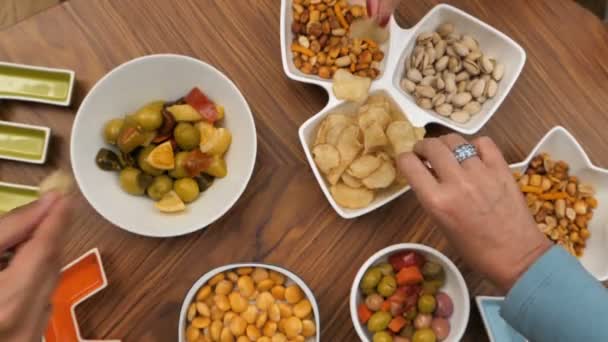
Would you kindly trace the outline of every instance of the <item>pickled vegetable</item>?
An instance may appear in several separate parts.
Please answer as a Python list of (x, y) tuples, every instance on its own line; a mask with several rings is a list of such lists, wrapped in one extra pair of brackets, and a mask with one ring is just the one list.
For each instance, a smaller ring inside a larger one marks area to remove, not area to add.
[(156, 101), (148, 104), (141, 108), (132, 116), (133, 118), (143, 130), (150, 131), (156, 130), (162, 126), (163, 120), (162, 112), (164, 101)]
[(190, 178), (182, 178), (175, 181), (173, 187), (173, 189), (178, 196), (186, 203), (193, 202), (199, 195), (200, 191), (197, 183), (194, 179)]
[(441, 280), (445, 279), (445, 273), (441, 265), (435, 262), (429, 261), (424, 264), (424, 265), (421, 270), (422, 273), (426, 281), (427, 280)]
[(201, 174), (201, 175), (194, 178), (194, 180), (198, 182), (197, 183), (199, 187), (200, 192), (204, 192), (205, 191), (213, 184), (214, 178), (215, 177), (205, 174)]
[(173, 170), (169, 171), (169, 175), (174, 178), (176, 179), (183, 178), (188, 176), (188, 174), (185, 168), (185, 164), (187, 160), (190, 153), (191, 152), (181, 151), (183, 152), (178, 152), (175, 156), (175, 167)]
[(452, 314), (454, 309), (452, 300), (448, 295), (443, 292), (438, 292), (435, 297), (437, 303), (437, 307), (435, 313), (436, 316), (444, 318), (449, 318)]
[(434, 342), (436, 341), (436, 337), (433, 331), (434, 330), (432, 330), (428, 328), (424, 328), (426, 329), (421, 329), (416, 331), (414, 334), (412, 342)]
[(143, 133), (141, 128), (134, 121), (130, 120), (125, 120), (123, 125), (117, 138), (117, 145), (121, 152), (126, 153), (130, 153), (145, 142), (145, 137)]
[(436, 302), (435, 297), (431, 295), (426, 294), (424, 295), (423, 295), (419, 298), (417, 308), (418, 306), (418, 311), (422, 313), (431, 313), (435, 310), (436, 306)]
[(372, 268), (368, 270), (365, 273), (362, 278), (360, 287), (363, 289), (372, 289), (376, 288), (382, 278), (382, 274), (380, 270), (376, 268)]
[(143, 174), (140, 170), (131, 167), (127, 167), (121, 171), (120, 176), (120, 184), (122, 189), (126, 192), (132, 195), (140, 196), (144, 194), (147, 187), (153, 180), (151, 176)]
[(181, 122), (174, 128), (174, 137), (176, 141), (178, 146), (183, 150), (191, 150), (198, 147), (200, 143), (200, 134), (199, 130), (195, 128), (192, 124), (185, 122)]
[(104, 127), (104, 140), (109, 144), (116, 144), (118, 137), (124, 122), (124, 119), (120, 118), (116, 118), (109, 121), (108, 121)]
[(379, 311), (374, 313), (371, 317), (367, 323), (367, 327), (369, 331), (373, 332), (377, 332), (381, 331), (386, 330), (392, 318), (388, 312)]
[(226, 177), (228, 172), (227, 169), (227, 165), (223, 157), (216, 155), (215, 154), (212, 158), (208, 168), (204, 171), (208, 174), (217, 178), (222, 178)]
[(389, 333), (385, 331), (380, 331), (382, 332), (378, 332), (373, 335), (373, 342), (393, 342), (393, 338), (392, 337)]
[(442, 341), (446, 339), (448, 336), (450, 332), (450, 326), (449, 321), (444, 318), (434, 318), (432, 322), (431, 327), (438, 341)]
[(157, 201), (163, 198), (163, 196), (173, 189), (173, 180), (169, 176), (165, 175), (161, 175), (156, 177), (155, 177), (151, 185), (147, 188), (146, 192), (150, 198)]
[(379, 294), (385, 297), (388, 297), (392, 295), (395, 291), (397, 287), (397, 283), (395, 277), (393, 276), (388, 275), (383, 277), (378, 285), (377, 290)]
[(96, 163), (101, 170), (110, 171), (120, 171), (122, 168), (118, 155), (114, 152), (108, 149), (103, 148), (98, 151), (96, 158)]
[(137, 162), (140, 169), (146, 173), (156, 177), (160, 175), (165, 171), (155, 168), (148, 163), (147, 159), (152, 151), (156, 148), (152, 145), (142, 148), (138, 155)]
[(393, 275), (394, 273), (393, 266), (388, 263), (382, 263), (376, 266), (375, 267), (379, 269), (383, 275)]

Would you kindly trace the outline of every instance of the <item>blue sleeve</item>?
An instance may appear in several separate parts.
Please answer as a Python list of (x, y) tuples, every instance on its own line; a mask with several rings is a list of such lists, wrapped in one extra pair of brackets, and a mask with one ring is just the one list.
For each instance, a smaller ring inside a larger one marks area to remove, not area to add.
[(576, 259), (559, 246), (554, 246), (536, 261), (515, 284), (506, 297), (501, 309), (501, 315), (510, 325), (528, 339), (535, 342), (556, 341), (583, 341), (587, 342), (608, 341), (608, 290), (589, 273), (582, 266)]

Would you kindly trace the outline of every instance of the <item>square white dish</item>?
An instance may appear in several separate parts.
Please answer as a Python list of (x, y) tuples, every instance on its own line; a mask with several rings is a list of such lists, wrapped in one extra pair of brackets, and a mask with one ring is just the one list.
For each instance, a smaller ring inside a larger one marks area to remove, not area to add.
[[(49, 127), (25, 124), (4, 121), (0, 121), (0, 129), (3, 127), (13, 128), (18, 130), (23, 131), (23, 135), (17, 135), (11, 139), (19, 139), (23, 141), (25, 135), (27, 135), (27, 131), (32, 132), (40, 132), (44, 137), (42, 143), (42, 145), (34, 146), (37, 150), (37, 158), (28, 158), (24, 156), (22, 157), (15, 155), (11, 155), (10, 148), (5, 153), (0, 149), (0, 159), (16, 161), (37, 164), (43, 164), (46, 162), (50, 140), (51, 134), (51, 130)], [(10, 146), (11, 137), (4, 141)], [(1, 135), (0, 139), (2, 139)]]
[(608, 239), (608, 170), (593, 165), (581, 146), (572, 135), (564, 127), (558, 126), (550, 130), (540, 141), (523, 162), (510, 165), (511, 170), (523, 173), (532, 159), (537, 155), (544, 152), (549, 154), (553, 160), (562, 160), (569, 164), (570, 168), (569, 174), (579, 178), (581, 182), (591, 184), (595, 187), (598, 206), (594, 211), (594, 215), (588, 227), (591, 234), (589, 238), (583, 255), (579, 260), (584, 267), (595, 277), (602, 282), (608, 280)]
[(527, 340), (511, 327), (500, 315), (500, 307), (505, 297), (477, 296), (476, 301), (479, 311), (483, 321), (486, 332), (489, 338), (490, 342), (526, 342)]

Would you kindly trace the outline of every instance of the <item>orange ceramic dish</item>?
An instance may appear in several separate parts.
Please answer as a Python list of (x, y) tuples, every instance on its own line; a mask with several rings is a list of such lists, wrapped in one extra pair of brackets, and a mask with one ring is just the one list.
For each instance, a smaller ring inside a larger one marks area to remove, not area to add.
[(84, 341), (81, 336), (75, 314), (75, 307), (79, 304), (103, 289), (107, 286), (107, 279), (103, 267), (98, 249), (95, 248), (85, 254), (65, 267), (62, 271), (62, 273), (58, 286), (54, 293), (52, 298), (53, 310), (45, 336), (45, 342), (77, 342)]

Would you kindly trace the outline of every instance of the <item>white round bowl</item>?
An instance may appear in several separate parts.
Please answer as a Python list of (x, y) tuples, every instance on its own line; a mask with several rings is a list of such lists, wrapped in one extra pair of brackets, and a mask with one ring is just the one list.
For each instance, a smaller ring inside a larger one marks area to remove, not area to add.
[[(157, 237), (166, 237), (187, 234), (203, 228), (217, 220), (233, 206), (245, 189), (251, 177), (256, 159), (257, 143), (255, 125), (251, 111), (244, 97), (232, 81), (214, 67), (191, 57), (176, 55), (151, 55), (132, 60), (117, 67), (102, 78), (91, 90), (82, 103), (74, 121), (71, 138), (71, 163), (76, 180), (84, 196), (99, 214), (117, 226), (136, 234)], [(106, 146), (102, 136), (102, 130), (106, 121), (125, 115), (154, 100), (172, 101), (184, 96), (195, 86), (207, 94), (209, 98), (225, 107), (226, 113), (221, 125), (229, 129), (233, 136), (232, 144), (226, 155), (228, 170), (227, 178), (219, 179), (193, 203), (189, 204), (186, 212), (170, 215), (159, 212), (149, 198), (132, 196), (119, 189), (118, 173), (103, 171), (96, 166), (95, 157), (99, 149)]]
[(305, 342), (319, 342), (321, 329), (319, 308), (315, 297), (313, 293), (303, 280), (287, 269), (274, 265), (259, 263), (236, 263), (219, 267), (208, 272), (201, 277), (192, 287), (188, 292), (184, 300), (180, 311), (180, 315), (178, 329), (179, 342), (187, 342), (185, 336), (185, 332), (187, 325), (187, 312), (188, 308), (193, 301), (199, 289), (207, 283), (211, 278), (220, 273), (243, 267), (263, 268), (283, 274), (287, 279), (286, 284), (297, 284), (302, 290), (311, 304), (316, 328), (316, 335), (308, 338)]
[(469, 293), (465, 281), (457, 267), (444, 255), (440, 252), (432, 248), (420, 244), (406, 243), (402, 243), (387, 247), (379, 251), (369, 258), (359, 270), (352, 285), (350, 297), (350, 311), (353, 324), (361, 340), (367, 342), (371, 342), (372, 338), (366, 327), (360, 324), (357, 312), (357, 307), (364, 300), (359, 285), (364, 274), (370, 267), (379, 263), (387, 262), (389, 256), (397, 252), (409, 250), (418, 252), (423, 255), (429, 260), (436, 262), (442, 266), (446, 275), (446, 281), (444, 286), (439, 290), (451, 296), (454, 306), (454, 311), (449, 320), (450, 324), (450, 334), (444, 341), (450, 342), (455, 341), (460, 341), (466, 329), (469, 317), (470, 309), (470, 302)]

